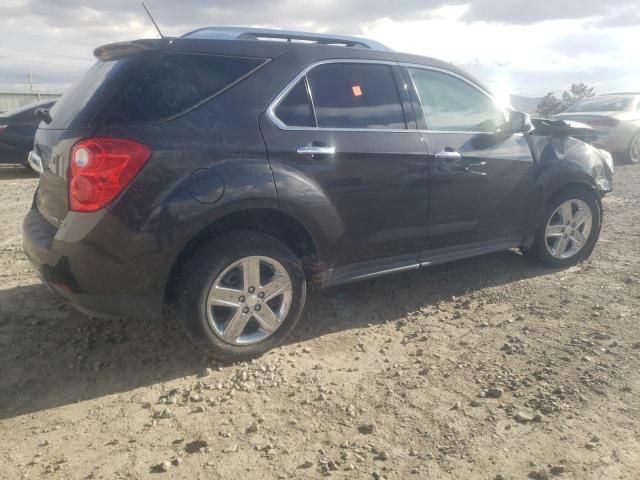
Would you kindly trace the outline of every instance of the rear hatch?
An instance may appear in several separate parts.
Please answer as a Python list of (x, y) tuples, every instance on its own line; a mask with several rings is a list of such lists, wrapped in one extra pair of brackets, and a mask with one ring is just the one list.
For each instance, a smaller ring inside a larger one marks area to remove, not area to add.
[(174, 39), (160, 39), (120, 43), (98, 48), (94, 53), (98, 59), (81, 80), (69, 89), (50, 111), (51, 123), (41, 122), (35, 136), (34, 150), (40, 157), (43, 166), (36, 202), (38, 209), (49, 222), (59, 227), (69, 210), (68, 186), (69, 182), (69, 162), (71, 149), (79, 140), (100, 135), (102, 130), (116, 126), (142, 126), (169, 121), (208, 101), (248, 75), (266, 61), (262, 59), (172, 52)]

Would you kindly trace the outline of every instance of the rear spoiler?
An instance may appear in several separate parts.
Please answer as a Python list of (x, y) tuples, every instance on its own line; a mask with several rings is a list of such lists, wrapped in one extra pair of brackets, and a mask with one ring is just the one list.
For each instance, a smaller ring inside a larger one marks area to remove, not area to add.
[(144, 39), (124, 42), (120, 42), (104, 45), (97, 48), (93, 52), (95, 57), (100, 60), (106, 61), (150, 51), (161, 50), (167, 47), (172, 43), (174, 39), (166, 37), (161, 39)]

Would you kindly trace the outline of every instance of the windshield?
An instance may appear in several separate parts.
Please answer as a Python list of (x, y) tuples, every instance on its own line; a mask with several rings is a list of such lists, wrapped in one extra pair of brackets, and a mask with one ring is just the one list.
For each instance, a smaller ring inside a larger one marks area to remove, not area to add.
[(578, 103), (566, 110), (568, 112), (595, 112), (618, 111), (626, 110), (632, 101), (632, 97), (626, 96), (608, 96), (604, 97), (592, 98)]

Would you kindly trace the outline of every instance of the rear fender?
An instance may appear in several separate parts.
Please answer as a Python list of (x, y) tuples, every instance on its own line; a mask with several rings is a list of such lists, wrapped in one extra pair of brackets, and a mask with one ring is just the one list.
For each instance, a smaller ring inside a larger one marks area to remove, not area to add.
[(270, 161), (277, 188), (279, 204), (281, 211), (297, 219), (308, 229), (316, 243), (322, 268), (330, 268), (333, 260), (327, 253), (333, 251), (333, 247), (344, 234), (345, 229), (342, 219), (327, 195), (315, 181), (301, 172), (277, 162)]

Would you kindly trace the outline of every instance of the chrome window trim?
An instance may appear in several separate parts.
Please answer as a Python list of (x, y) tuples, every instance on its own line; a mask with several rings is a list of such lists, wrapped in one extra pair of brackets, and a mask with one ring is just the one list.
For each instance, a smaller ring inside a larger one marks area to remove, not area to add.
[[(303, 78), (314, 68), (320, 65), (340, 63), (380, 64), (384, 65), (417, 68), (437, 71), (461, 79), (488, 97), (495, 103), (495, 98), (486, 91), (464, 77), (442, 68), (417, 64), (389, 61), (361, 59), (328, 59), (315, 62), (308, 65), (291, 80), (285, 86), (268, 106), (266, 110), (266, 115), (279, 129), (287, 131), (319, 131), (342, 132), (413, 133), (425, 133), (429, 134), (440, 133), (445, 134), (492, 135), (496, 132), (469, 131), (465, 130), (461, 131), (451, 131), (423, 129), (413, 129), (351, 128), (337, 128), (319, 127), (291, 126), (287, 125), (278, 118), (275, 111), (284, 98), (299, 81)], [(313, 96), (307, 81), (305, 81), (307, 89), (314, 113), (315, 118), (315, 106), (313, 102)]]
[[(507, 113), (506, 109), (502, 109), (499, 107), (495, 97), (475, 83), (463, 76), (442, 68), (410, 63), (400, 63), (399, 65), (408, 69), (411, 68), (435, 71), (458, 79), (469, 85), (490, 99), (498, 111), (501, 111), (505, 117), (505, 121), (507, 121)], [(467, 133), (478, 134), (482, 133), (487, 134), (493, 134), (497, 132), (457, 131), (427, 130), (431, 133), (441, 132), (442, 133)], [(410, 74), (410, 79), (413, 84), (414, 89), (421, 107), (422, 107), (423, 103), (420, 97), (412, 76)], [(428, 121), (423, 107), (422, 110), (423, 115), (428, 127)]]
[(449, 70), (438, 67), (428, 66), (419, 64), (407, 63), (399, 63), (399, 65), (408, 68), (416, 68), (430, 70), (435, 71), (446, 74), (459, 79), (465, 82), (473, 87), (495, 102), (495, 99), (492, 95), (470, 80), (461, 75), (455, 73)]
[[(283, 123), (276, 115), (275, 111), (284, 98), (297, 83), (313, 69), (318, 66), (328, 64), (350, 63), (363, 64), (376, 64), (392, 66), (398, 66), (398, 62), (378, 60), (356, 59), (330, 59), (315, 62), (307, 66), (300, 72), (288, 83), (268, 106), (266, 112), (267, 116), (271, 119), (276, 126), (282, 130), (297, 131), (324, 131), (347, 132), (390, 132), (395, 133), (416, 132), (416, 129), (394, 129), (372, 128), (341, 128), (317, 127), (308, 127), (290, 126)], [(310, 100), (316, 116), (312, 93), (309, 86), (308, 88)]]

